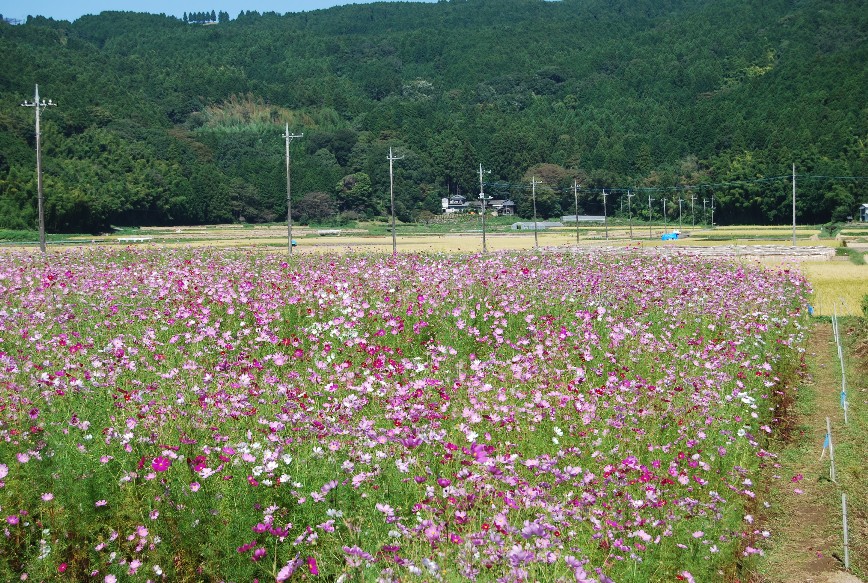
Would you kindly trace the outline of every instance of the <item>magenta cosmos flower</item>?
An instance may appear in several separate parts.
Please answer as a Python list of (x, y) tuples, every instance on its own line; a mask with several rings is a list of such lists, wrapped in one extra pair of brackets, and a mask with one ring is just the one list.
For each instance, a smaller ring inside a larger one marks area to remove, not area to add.
[(171, 464), (171, 460), (169, 458), (161, 456), (156, 456), (151, 465), (153, 470), (157, 472), (162, 472), (167, 471)]

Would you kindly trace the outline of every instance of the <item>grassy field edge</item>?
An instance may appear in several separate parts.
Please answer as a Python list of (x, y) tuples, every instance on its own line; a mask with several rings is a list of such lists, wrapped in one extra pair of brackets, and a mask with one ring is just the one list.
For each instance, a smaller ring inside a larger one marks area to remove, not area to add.
[[(770, 506), (766, 526), (771, 533), (771, 547), (759, 565), (753, 580), (764, 583), (780, 583), (798, 581), (808, 583), (842, 582), (865, 580), (868, 573), (868, 491), (865, 486), (868, 475), (863, 457), (868, 448), (868, 406), (868, 382), (868, 324), (865, 319), (854, 317), (840, 320), (840, 335), (844, 346), (848, 401), (848, 424), (844, 425), (841, 403), (841, 369), (831, 322), (828, 318), (819, 319), (814, 325), (806, 357), (805, 375), (798, 387), (792, 422), (776, 463), (767, 468)], [(848, 507), (850, 573), (844, 574), (843, 534), (841, 495), (847, 493)], [(826, 417), (830, 417), (835, 458), (836, 482), (830, 480), (828, 452), (823, 452), (826, 429)]]

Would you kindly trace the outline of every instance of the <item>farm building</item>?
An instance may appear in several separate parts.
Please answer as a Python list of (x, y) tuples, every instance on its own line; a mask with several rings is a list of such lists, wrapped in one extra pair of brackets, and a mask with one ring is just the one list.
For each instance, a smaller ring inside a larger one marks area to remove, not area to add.
[[(482, 203), (481, 200), (472, 200), (468, 201), (467, 198), (461, 195), (455, 195), (440, 200), (443, 211), (447, 214), (451, 214), (471, 212), (481, 212)], [(504, 216), (513, 215), (516, 205), (512, 200), (496, 199), (491, 199), (487, 201), (486, 210), (493, 213)]]
[(447, 198), (443, 198), (441, 201), (443, 211), (447, 214), (462, 213), (467, 211), (470, 207), (470, 205), (465, 197), (461, 195), (454, 195)]
[(862, 222), (868, 222), (868, 203), (862, 203), (859, 208), (859, 220)]
[(573, 223), (577, 222), (577, 217), (579, 223), (602, 222), (606, 221), (603, 215), (598, 216), (594, 215), (578, 215), (578, 217), (575, 215), (566, 215), (562, 217), (562, 223)]
[(487, 202), (487, 208), (491, 209), (494, 212), (501, 216), (510, 216), (515, 214), (515, 203), (511, 200), (493, 199)]
[(539, 221), (535, 224), (534, 222), (521, 222), (513, 223), (511, 227), (514, 230), (534, 230), (535, 226), (537, 230), (543, 230), (555, 227), (562, 227), (564, 226), (562, 222), (549, 222)]

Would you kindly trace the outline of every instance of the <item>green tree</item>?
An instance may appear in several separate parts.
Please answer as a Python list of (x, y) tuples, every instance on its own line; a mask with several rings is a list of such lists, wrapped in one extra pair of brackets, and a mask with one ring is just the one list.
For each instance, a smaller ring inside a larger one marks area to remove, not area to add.
[(336, 195), (340, 211), (352, 211), (370, 217), (381, 215), (385, 214), (384, 201), (380, 199), (375, 199), (370, 178), (366, 173), (358, 172), (342, 178), (336, 186)]
[(336, 202), (330, 194), (323, 192), (308, 192), (303, 196), (293, 208), (293, 213), (301, 223), (308, 224), (322, 224), (332, 221), (336, 218), (338, 209)]

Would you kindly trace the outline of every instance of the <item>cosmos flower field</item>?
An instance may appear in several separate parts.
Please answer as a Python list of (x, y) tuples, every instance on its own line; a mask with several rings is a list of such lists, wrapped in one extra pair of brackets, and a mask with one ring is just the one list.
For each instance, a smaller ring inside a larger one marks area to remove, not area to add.
[(704, 258), (662, 258), (637, 254), (345, 255), (287, 257), (262, 251), (103, 249), (49, 254), (5, 253), (0, 272), (0, 579), (124, 581), (709, 581), (729, 577), (761, 551), (767, 533), (757, 526), (763, 503), (759, 482), (763, 466), (775, 463), (768, 448), (803, 352), (806, 282), (796, 271), (772, 271)]

